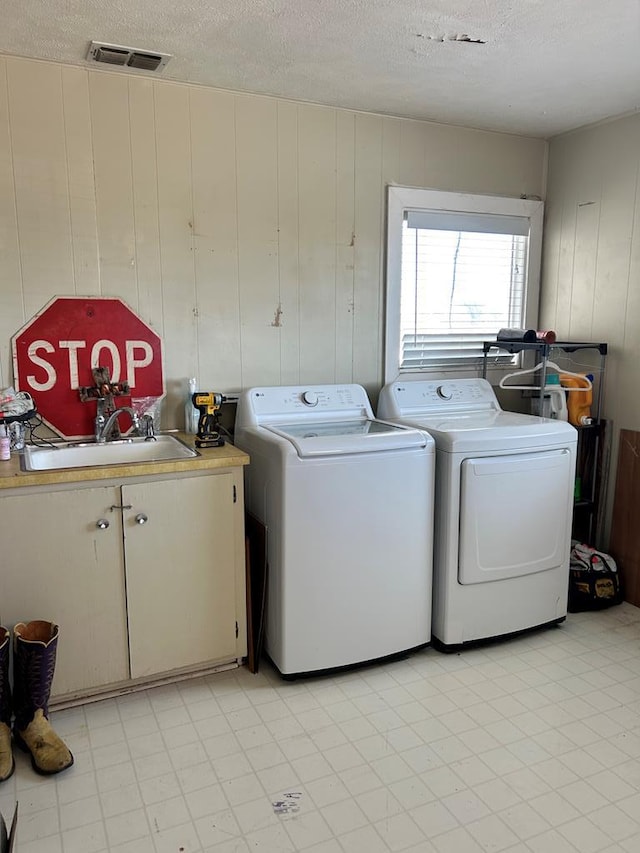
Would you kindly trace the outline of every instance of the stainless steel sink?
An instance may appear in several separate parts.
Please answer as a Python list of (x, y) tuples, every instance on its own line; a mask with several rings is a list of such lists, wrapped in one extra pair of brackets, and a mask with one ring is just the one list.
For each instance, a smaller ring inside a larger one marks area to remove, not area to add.
[(41, 471), (74, 468), (186, 459), (201, 455), (197, 451), (189, 447), (176, 437), (169, 435), (158, 435), (154, 441), (143, 438), (122, 439), (100, 444), (92, 442), (80, 443), (69, 442), (43, 446), (25, 445), (22, 458), (22, 468), (27, 471)]

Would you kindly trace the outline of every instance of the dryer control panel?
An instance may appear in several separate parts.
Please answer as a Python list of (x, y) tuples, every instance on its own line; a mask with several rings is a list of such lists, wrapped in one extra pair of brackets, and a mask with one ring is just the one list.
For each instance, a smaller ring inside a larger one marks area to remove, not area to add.
[(400, 417), (408, 414), (436, 412), (441, 413), (449, 411), (476, 411), (491, 410), (500, 411), (500, 407), (492, 387), (488, 381), (480, 378), (470, 378), (455, 380), (433, 380), (397, 381), (385, 386), (381, 393), (378, 411), (378, 417)]

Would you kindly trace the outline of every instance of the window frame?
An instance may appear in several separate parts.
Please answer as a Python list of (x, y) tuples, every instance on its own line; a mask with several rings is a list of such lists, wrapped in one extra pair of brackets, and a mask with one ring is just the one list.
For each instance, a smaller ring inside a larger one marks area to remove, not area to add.
[(386, 280), (385, 342), (384, 347), (384, 382), (388, 383), (400, 377), (407, 378), (435, 374), (440, 376), (465, 374), (477, 375), (478, 369), (477, 359), (472, 357), (443, 365), (431, 365), (409, 370), (400, 368), (401, 336), (401, 290), (402, 230), (406, 210), (423, 210), (436, 213), (460, 213), (523, 217), (529, 220), (529, 239), (527, 268), (525, 277), (524, 300), (525, 307), (523, 325), (527, 328), (537, 328), (539, 300), (544, 203), (540, 200), (451, 192), (403, 186), (389, 185), (387, 190)]

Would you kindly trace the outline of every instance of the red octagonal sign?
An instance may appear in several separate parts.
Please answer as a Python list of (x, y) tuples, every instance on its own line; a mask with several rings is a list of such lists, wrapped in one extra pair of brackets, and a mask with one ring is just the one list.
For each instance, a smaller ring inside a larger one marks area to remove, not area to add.
[(95, 400), (82, 403), (77, 388), (94, 384), (92, 369), (96, 367), (108, 367), (112, 382), (128, 382), (132, 396), (120, 398), (117, 405), (131, 405), (142, 413), (154, 402), (164, 396), (162, 345), (161, 338), (121, 300), (113, 298), (89, 297), (56, 297), (13, 337), (14, 382), (17, 389), (29, 392), (35, 400), (38, 411), (49, 426), (65, 438), (79, 438), (92, 435), (96, 408)]

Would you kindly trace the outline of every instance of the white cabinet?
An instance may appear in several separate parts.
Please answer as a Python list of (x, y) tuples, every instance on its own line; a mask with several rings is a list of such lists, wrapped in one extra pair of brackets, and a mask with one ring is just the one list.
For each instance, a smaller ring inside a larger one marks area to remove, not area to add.
[(236, 600), (234, 558), (234, 485), (232, 473), (122, 486), (131, 678), (138, 678), (221, 659), (230, 660), (236, 658)]
[(4, 551), (0, 584), (0, 625), (41, 618), (60, 624), (58, 659), (53, 689), (54, 696), (87, 695), (115, 687), (232, 662), (246, 655), (244, 516), (241, 468), (228, 468), (221, 471), (126, 479), (103, 486), (58, 486), (0, 490), (0, 534)]
[[(119, 502), (119, 490), (111, 486), (18, 494), (3, 492), (0, 498), (0, 540), (2, 544), (0, 591), (0, 623), (12, 627), (16, 622), (42, 619), (60, 624), (60, 633), (54, 687), (56, 695), (90, 690), (127, 679), (129, 675), (122, 532), (120, 519), (109, 511), (109, 507)], [(110, 520), (108, 529), (99, 529), (95, 523), (102, 518)]]

